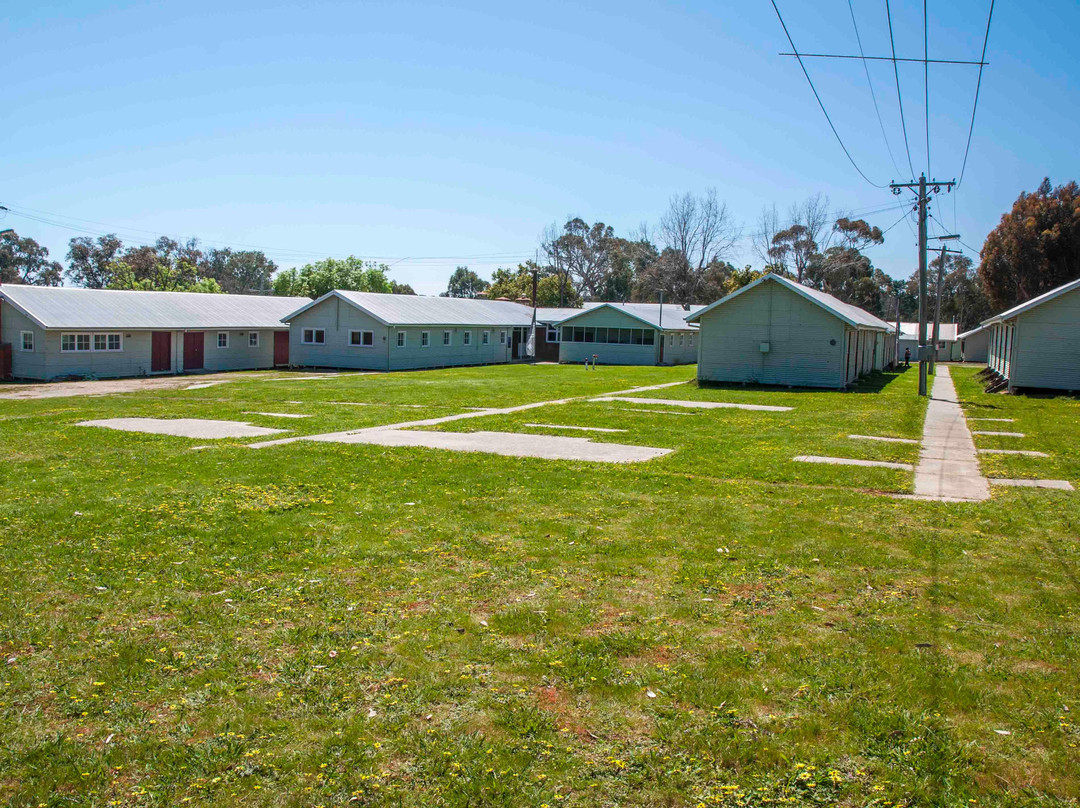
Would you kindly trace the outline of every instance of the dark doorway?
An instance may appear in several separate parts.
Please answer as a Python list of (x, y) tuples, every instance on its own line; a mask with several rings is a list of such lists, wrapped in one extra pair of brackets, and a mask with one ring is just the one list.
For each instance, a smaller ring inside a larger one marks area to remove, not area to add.
[(152, 331), (151, 358), (151, 372), (167, 372), (171, 370), (171, 332), (166, 332)]
[(511, 336), (511, 354), (510, 359), (514, 360), (519, 358), (519, 347), (521, 343), (521, 334), (519, 328), (516, 327), (512, 329)]
[(663, 332), (657, 332), (659, 340), (659, 364), (663, 364), (664, 362), (665, 340), (665, 336)]
[(274, 366), (287, 366), (289, 363), (289, 331), (274, 331)]
[(184, 370), (201, 370), (204, 366), (204, 332), (184, 332)]

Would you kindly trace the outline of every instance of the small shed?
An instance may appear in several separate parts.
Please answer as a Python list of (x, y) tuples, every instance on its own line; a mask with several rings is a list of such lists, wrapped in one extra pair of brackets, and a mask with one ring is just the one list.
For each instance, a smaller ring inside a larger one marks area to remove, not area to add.
[(963, 362), (985, 363), (987, 359), (991, 328), (985, 324), (957, 335), (957, 342), (960, 347), (960, 357)]
[(864, 374), (892, 366), (895, 362), (895, 327), (858, 307), (774, 273), (770, 273), (686, 318), (700, 324), (698, 377), (701, 381), (754, 383), (776, 385), (842, 388)]
[(605, 302), (578, 311), (556, 323), (559, 346), (559, 362), (580, 363), (595, 356), (598, 363), (618, 365), (662, 365), (693, 364), (697, 359), (697, 326), (687, 323), (685, 317), (703, 307), (671, 305)]
[(334, 290), (284, 316), (290, 327), (290, 350), (294, 363), (302, 366), (386, 370), (395, 370), (503, 363), (525, 358), (533, 316), (532, 307), (508, 301), (389, 294)]
[(987, 320), (982, 324), (990, 328), (987, 365), (1007, 382), (1010, 390), (1018, 387), (1080, 390), (1080, 278), (1047, 292)]
[(2, 285), (0, 289), (0, 343), (12, 344), (11, 374), (16, 378), (46, 380), (69, 376), (116, 377), (188, 372), (258, 369), (290, 364), (288, 330), (281, 318), (309, 299), (288, 297)]
[[(959, 343), (957, 323), (939, 323), (939, 331), (935, 357), (936, 361), (961, 361), (961, 351)], [(918, 359), (918, 322), (901, 322), (899, 356), (903, 357), (906, 348), (910, 350), (912, 359)], [(927, 324), (927, 345), (933, 339), (933, 325), (931, 319)]]

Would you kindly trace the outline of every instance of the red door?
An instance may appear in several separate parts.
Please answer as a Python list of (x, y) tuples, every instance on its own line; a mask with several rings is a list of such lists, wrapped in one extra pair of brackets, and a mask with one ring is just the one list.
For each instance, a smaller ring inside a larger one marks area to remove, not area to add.
[(203, 369), (204, 365), (204, 332), (184, 332), (184, 370), (196, 370)]
[(289, 331), (274, 331), (274, 366), (285, 366), (289, 364)]
[(167, 372), (171, 370), (171, 332), (158, 332), (156, 331), (152, 333), (151, 358), (151, 372)]

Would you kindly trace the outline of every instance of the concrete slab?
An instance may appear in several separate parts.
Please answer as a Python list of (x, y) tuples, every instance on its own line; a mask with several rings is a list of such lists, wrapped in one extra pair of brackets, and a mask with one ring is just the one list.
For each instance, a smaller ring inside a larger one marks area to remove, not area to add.
[(919, 498), (942, 501), (982, 501), (989, 498), (989, 485), (979, 469), (974, 441), (968, 428), (947, 366), (939, 364), (934, 380), (931, 399), (928, 405), (919, 462), (915, 468), (915, 495)]
[(114, 418), (79, 422), (78, 426), (99, 427), (122, 431), (205, 439), (216, 439), (258, 437), (279, 433), (285, 430), (255, 426), (245, 422), (201, 419)]
[(1011, 423), (1015, 421), (1015, 419), (1009, 418), (983, 417), (972, 417), (967, 420), (975, 421), (998, 422), (1006, 422)]
[(801, 455), (792, 459), (797, 462), (816, 463), (838, 465), (846, 465), (866, 467), (879, 467), (910, 471), (914, 469), (913, 464), (893, 462), (831, 457), (808, 455)]
[(988, 436), (1009, 437), (1023, 438), (1027, 435), (1024, 433), (999, 431), (980, 431), (976, 430), (971, 432), (974, 435)]
[(411, 431), (392, 429), (383, 429), (359, 432), (344, 436), (316, 436), (308, 439), (315, 441), (375, 445), (395, 447), (421, 447), (463, 452), (477, 452), (516, 457), (528, 457), (555, 460), (571, 460), (616, 463), (626, 463), (646, 461), (672, 453), (672, 449), (593, 442), (586, 438), (482, 431), (466, 432)]
[(534, 428), (540, 428), (566, 430), (587, 431), (605, 433), (624, 433), (629, 431), (625, 429), (607, 428), (583, 426), (567, 425), (541, 424), (539, 423), (527, 423), (523, 426)]
[(1041, 451), (1027, 450), (997, 449), (978, 449), (979, 454), (990, 454), (1017, 455), (1035, 457), (1050, 457), (1050, 455)]
[(250, 414), (271, 417), (294, 419), (302, 419), (312, 417), (308, 414), (284, 413), (249, 411), (243, 411), (243, 414)]
[(671, 410), (661, 410), (641, 408), (619, 408), (619, 412), (633, 412), (659, 414), (678, 416), (691, 416), (696, 415), (699, 413), (686, 412), (682, 412)]
[(1022, 487), (1034, 487), (1038, 488), (1071, 491), (1075, 490), (1071, 483), (1065, 480), (1035, 479), (1018, 479), (992, 478), (988, 481), (993, 485), (999, 486)]
[(186, 390), (196, 390), (203, 389), (226, 383), (228, 383), (223, 381), (212, 381), (208, 382), (203, 382), (192, 384), (184, 388)]
[(735, 409), (755, 411), (778, 412), (792, 411), (793, 407), (717, 402), (703, 401), (673, 400), (653, 398), (645, 398), (610, 395), (589, 399), (590, 402), (610, 402), (615, 401), (646, 404), (672, 406), (699, 409)]
[(857, 434), (850, 434), (846, 437), (850, 439), (865, 440), (884, 442), (907, 444), (918, 444), (919, 440), (913, 439), (898, 438), (892, 437), (863, 435)]

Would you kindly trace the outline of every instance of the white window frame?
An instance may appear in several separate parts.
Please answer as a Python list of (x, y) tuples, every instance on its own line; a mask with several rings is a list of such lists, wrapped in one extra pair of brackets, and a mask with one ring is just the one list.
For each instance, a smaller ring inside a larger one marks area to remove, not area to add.
[(421, 331), (421, 347), (426, 348), (430, 347), (430, 332), (425, 330)]
[(559, 336), (558, 329), (553, 326), (548, 326), (546, 330), (546, 343), (559, 343)]
[[(93, 334), (90, 332), (65, 332), (61, 334), (61, 352), (66, 353), (79, 353), (92, 352), (93, 348)], [(70, 348), (64, 348), (64, 340), (69, 337), (70, 337), (74, 346)], [(79, 347), (80, 339), (85, 339), (86, 343), (86, 347)]]
[(252, 331), (248, 333), (248, 347), (253, 348), (258, 348), (260, 345), (260, 332), (256, 331)]
[(463, 332), (463, 345), (467, 346), (471, 345), (472, 341), (472, 331), (467, 330)]
[(694, 341), (694, 335), (689, 333), (688, 338), (688, 347), (693, 347)]
[(396, 333), (396, 348), (403, 348), (407, 347), (407, 332), (403, 330), (398, 330)]
[(506, 345), (506, 340), (507, 332), (504, 330), (500, 330), (500, 336), (499, 345)]
[(448, 346), (452, 344), (451, 331), (447, 330), (443, 330), (443, 345)]
[(490, 330), (483, 330), (481, 338), (481, 345), (490, 345)]
[[(374, 348), (374, 332), (370, 330), (354, 329), (349, 331), (349, 346), (355, 348)], [(370, 338), (370, 342), (365, 345), (364, 338), (365, 334)], [(359, 341), (353, 342), (353, 335), (359, 335)]]
[[(301, 344), (310, 345), (325, 345), (325, 329), (319, 328), (303, 328), (301, 331)], [(318, 334), (322, 334), (322, 339), (317, 341), (316, 337)]]
[[(36, 339), (35, 332), (31, 331), (20, 331), (20, 350), (24, 352), (34, 352)], [(29, 347), (27, 347), (27, 337), (29, 337)]]
[[(230, 344), (230, 333), (226, 331), (221, 331), (216, 333), (216, 347), (219, 349), (228, 349)], [(222, 344), (222, 337), (225, 336), (224, 344)]]
[(680, 347), (684, 347), (685, 334), (680, 334), (679, 337), (679, 345)]

